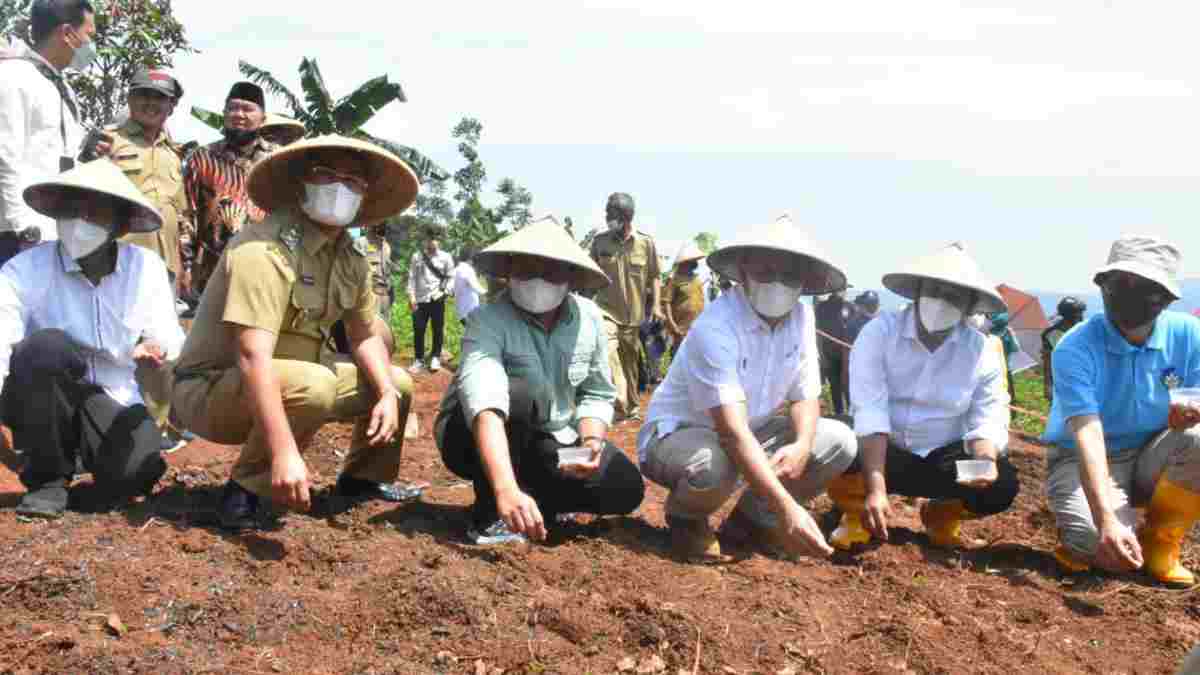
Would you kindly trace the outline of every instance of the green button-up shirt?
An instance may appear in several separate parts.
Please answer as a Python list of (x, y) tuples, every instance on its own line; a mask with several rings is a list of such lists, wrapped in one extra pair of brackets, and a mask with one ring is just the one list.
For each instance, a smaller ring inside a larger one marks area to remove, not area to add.
[(570, 294), (565, 301), (564, 314), (549, 333), (539, 321), (513, 304), (506, 290), (499, 295), (496, 302), (482, 306), (470, 315), (463, 340), (461, 364), (442, 401), (436, 431), (440, 441), (448, 416), (460, 406), (471, 427), (479, 413), (491, 409), (507, 417), (509, 410), (509, 378), (526, 379), (531, 390), (552, 392), (552, 401), (538, 401), (537, 409), (542, 416), (533, 426), (553, 435), (560, 443), (571, 444), (577, 440), (579, 419), (592, 418), (611, 424), (615, 392), (608, 364), (607, 347), (601, 312), (592, 301)]

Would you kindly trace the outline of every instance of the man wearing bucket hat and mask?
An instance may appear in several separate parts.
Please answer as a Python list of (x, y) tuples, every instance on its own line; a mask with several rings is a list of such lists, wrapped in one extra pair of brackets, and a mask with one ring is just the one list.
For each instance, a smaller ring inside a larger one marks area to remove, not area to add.
[[(1183, 312), (1163, 311), (1182, 295), (1178, 280), (1181, 256), (1177, 247), (1156, 237), (1131, 234), (1113, 243), (1107, 263), (1093, 277), (1103, 296), (1104, 314), (1093, 316), (1063, 336), (1053, 354), (1054, 398), (1043, 440), (1054, 445), (1048, 451), (1047, 495), (1057, 523), (1060, 545), (1054, 554), (1067, 571), (1082, 571), (1093, 565), (1116, 573), (1143, 569), (1152, 577), (1169, 585), (1191, 586), (1196, 579), (1180, 562), (1180, 546), (1200, 516), (1200, 418), (1195, 387), (1200, 387), (1200, 320)], [(1146, 506), (1145, 522), (1135, 534), (1137, 516), (1134, 506)]]
[[(985, 337), (962, 320), (971, 313), (1006, 311), (1004, 301), (960, 244), (955, 244), (883, 277), (884, 287), (914, 302), (904, 310), (881, 313), (863, 328), (850, 353), (850, 385), (854, 427), (860, 448), (858, 465), (831, 485), (828, 493), (844, 515), (830, 541), (841, 550), (869, 541), (871, 536), (888, 539), (889, 493), (929, 498), (921, 510), (921, 519), (934, 546), (960, 547), (962, 519), (997, 514), (1009, 508), (1020, 489), (1015, 469), (1004, 453), (1008, 440), (1009, 416), (1004, 364), (998, 352), (990, 348)], [(958, 478), (958, 462), (974, 460), (983, 462), (978, 476)]]
[(117, 240), (128, 232), (154, 232), (163, 221), (149, 200), (110, 161), (100, 159), (26, 188), (23, 198), (32, 210), (56, 222), (60, 241), (46, 242), (14, 257), (0, 271), (0, 406), (4, 423), (13, 430), (16, 447), (26, 448), (27, 460), (20, 477), (29, 490), (16, 509), (23, 516), (58, 518), (67, 507), (69, 482), (79, 467), (93, 474), (97, 486), (109, 497), (133, 496), (150, 490), (166, 468), (159, 452), (160, 433), (140, 398), (135, 367), (161, 368), (178, 355), (184, 336), (175, 316), (173, 297), (163, 262), (153, 253)]
[(475, 263), (483, 272), (508, 279), (508, 287), (491, 303), (477, 308), (468, 318), (461, 365), (443, 399), (434, 431), (444, 461), (451, 471), (475, 482), (475, 500), (468, 538), (476, 544), (497, 544), (524, 538), (545, 539), (548, 525), (562, 513), (629, 514), (641, 503), (645, 485), (635, 465), (605, 437), (613, 415), (614, 389), (610, 378), (602, 314), (595, 304), (569, 291), (602, 289), (610, 281), (554, 218), (548, 216), (517, 231), (475, 255)]
[(674, 354), (693, 323), (703, 310), (705, 305), (704, 283), (698, 273), (699, 262), (704, 258), (704, 254), (694, 242), (686, 242), (681, 248), (674, 263), (672, 275), (668, 282), (664, 297), (663, 306), (666, 326), (673, 342), (672, 354)]
[[(378, 321), (366, 246), (345, 232), (348, 227), (369, 226), (401, 212), (415, 201), (419, 181), (403, 161), (370, 143), (338, 136), (321, 136), (282, 148), (254, 166), (248, 178), (248, 196), (270, 214), (263, 222), (249, 226), (231, 242), (211, 278), (175, 371), (172, 414), (194, 433), (220, 444), (244, 444), (223, 494), (220, 514), (222, 525), (230, 529), (254, 527), (260, 498), (269, 497), (281, 504), (306, 511), (310, 505), (310, 475), (299, 451), (322, 425), (331, 420), (356, 421), (345, 465), (334, 490), (337, 495), (403, 501), (417, 496), (413, 489), (393, 484), (400, 468), (404, 423), (411, 400), (411, 379), (392, 365)], [(354, 362), (334, 356), (327, 346), (330, 328), (344, 319)]]
[(856, 440), (847, 425), (819, 417), (820, 376), (812, 307), (798, 302), (801, 296), (829, 293), (846, 287), (846, 277), (786, 216), (771, 224), (744, 229), (744, 235), (708, 256), (711, 271), (739, 281), (738, 285), (712, 302), (697, 319), (648, 407), (647, 419), (638, 436), (639, 459), (645, 476), (670, 490), (665, 509), (675, 554), (686, 559), (722, 559), (720, 547), (708, 520), (745, 481), (749, 486), (726, 524), (725, 531), (764, 542), (792, 554), (827, 556), (832, 550), (802, 503), (822, 492), (829, 481), (843, 472), (856, 457)]
[(250, 82), (237, 82), (230, 90), (225, 103), (223, 115), (223, 139), (192, 152), (187, 158), (184, 180), (190, 214), (187, 225), (182, 231), (180, 247), (182, 275), (181, 286), (190, 289), (189, 295), (195, 298), (200, 296), (227, 243), (246, 222), (261, 222), (266, 215), (246, 192), (247, 175), (254, 163), (280, 146), (261, 137), (259, 131), (265, 119), (265, 97), (262, 88)]
[(278, 114), (268, 113), (259, 131), (262, 138), (266, 141), (282, 147), (298, 141), (306, 135), (307, 130), (303, 124), (293, 119)]

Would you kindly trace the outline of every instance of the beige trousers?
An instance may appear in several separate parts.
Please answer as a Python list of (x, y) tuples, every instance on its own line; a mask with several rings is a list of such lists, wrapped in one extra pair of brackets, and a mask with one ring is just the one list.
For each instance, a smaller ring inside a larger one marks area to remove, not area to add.
[(629, 416), (637, 411), (640, 399), (638, 388), (638, 360), (640, 349), (640, 342), (637, 327), (621, 326), (606, 317), (604, 323), (606, 334), (609, 364), (616, 393), (616, 410), (618, 415)]

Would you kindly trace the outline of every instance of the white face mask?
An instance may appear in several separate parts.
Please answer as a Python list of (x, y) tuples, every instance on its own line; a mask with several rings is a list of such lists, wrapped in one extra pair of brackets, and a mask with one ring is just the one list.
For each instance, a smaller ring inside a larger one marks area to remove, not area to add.
[(802, 289), (791, 287), (781, 282), (761, 283), (749, 279), (747, 283), (747, 296), (752, 307), (760, 314), (766, 317), (774, 319), (783, 317), (794, 309), (799, 299)]
[(984, 329), (987, 327), (986, 317), (982, 314), (974, 314), (967, 317), (966, 322), (969, 326), (980, 332), (988, 332)]
[(510, 283), (511, 295), (514, 302), (521, 308), (528, 312), (535, 314), (540, 314), (548, 312), (559, 306), (565, 298), (568, 290), (567, 283), (553, 284), (541, 278), (519, 279), (513, 278)]
[(92, 64), (98, 56), (94, 39), (83, 44), (74, 50), (71, 60), (68, 67), (81, 72), (87, 70)]
[(939, 333), (950, 329), (962, 320), (964, 314), (962, 310), (953, 304), (940, 298), (922, 296), (918, 303), (919, 317), (922, 324), (929, 333)]
[(66, 218), (57, 220), (60, 241), (65, 251), (72, 259), (79, 260), (96, 251), (109, 240), (111, 232), (108, 228), (94, 224), (82, 218)]
[(356, 193), (341, 182), (325, 185), (305, 184), (305, 198), (301, 205), (302, 210), (311, 218), (320, 223), (333, 226), (345, 226), (353, 222), (359, 211), (364, 196)]

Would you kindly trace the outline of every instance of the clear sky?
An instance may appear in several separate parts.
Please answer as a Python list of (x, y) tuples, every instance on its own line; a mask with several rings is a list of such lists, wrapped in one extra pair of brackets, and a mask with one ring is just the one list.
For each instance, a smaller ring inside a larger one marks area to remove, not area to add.
[(1196, 27), (1200, 22), (1200, 3), (1147, 0), (792, 2), (674, 0), (399, 3), (380, 2), (176, 0), (175, 8), (199, 54), (179, 58), (175, 67), (187, 93), (170, 126), (181, 140), (216, 138), (185, 112), (192, 104), (220, 110), (240, 57), (271, 71), (299, 92), (298, 63), (303, 56), (316, 57), (334, 97), (381, 73), (401, 82), (410, 102), (390, 105), (367, 127), (372, 133), (420, 148), (451, 170), (461, 165), (448, 131), (464, 114), (479, 118), (485, 127), (481, 152), (493, 183), (509, 175), (533, 191), (535, 211), (573, 217), (578, 228), (600, 225), (606, 196), (617, 189), (635, 195), (639, 222), (671, 256), (682, 240), (706, 229), (728, 241), (741, 228), (787, 212), (811, 231), (857, 286), (877, 286), (880, 275), (953, 240), (963, 241), (994, 280), (1043, 290), (1084, 290), (1113, 238), (1124, 232), (1158, 233), (1182, 247), (1185, 262), (1200, 261), (1199, 205), (1200, 153)]

